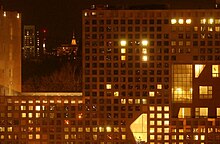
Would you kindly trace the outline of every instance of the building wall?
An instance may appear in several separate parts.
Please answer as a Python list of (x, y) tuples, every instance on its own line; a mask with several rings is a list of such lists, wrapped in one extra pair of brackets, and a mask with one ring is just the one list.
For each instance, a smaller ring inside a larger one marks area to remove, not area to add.
[(16, 12), (4, 11), (0, 9), (0, 59), (0, 93), (3, 95), (13, 95), (17, 93), (21, 92), (21, 40), (21, 21), (20, 14)]
[[(97, 116), (95, 118), (100, 126), (107, 126), (125, 128), (127, 132), (120, 131), (119, 133), (108, 138), (107, 134), (103, 142), (129, 142), (134, 143), (139, 141), (143, 141), (149, 143), (168, 143), (173, 142), (182, 143), (195, 140), (193, 133), (188, 140), (184, 134), (187, 126), (184, 122), (192, 119), (198, 121), (204, 118), (204, 124), (208, 123), (208, 118), (217, 118), (220, 105), (216, 102), (219, 101), (219, 90), (217, 86), (220, 82), (219, 76), (217, 76), (219, 72), (220, 52), (219, 38), (220, 18), (220, 11), (215, 9), (189, 10), (105, 10), (99, 7), (94, 9), (83, 11), (83, 81), (84, 85), (83, 92), (85, 103), (89, 107), (97, 106)], [(179, 122), (182, 127), (183, 127), (180, 136), (170, 136), (171, 131), (177, 132), (178, 128), (174, 124)], [(147, 135), (141, 135), (145, 133), (143, 129), (138, 132), (132, 128), (136, 122), (136, 129), (142, 126), (147, 129)], [(199, 142), (203, 143), (209, 141), (208, 137), (203, 135)], [(146, 123), (138, 121), (141, 115), (145, 119)], [(203, 69), (198, 65), (205, 65)], [(179, 118), (185, 118), (183, 121)]]

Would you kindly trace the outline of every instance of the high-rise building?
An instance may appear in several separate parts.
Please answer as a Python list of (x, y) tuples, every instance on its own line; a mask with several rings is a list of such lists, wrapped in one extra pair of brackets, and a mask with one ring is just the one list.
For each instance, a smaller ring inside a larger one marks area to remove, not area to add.
[[(220, 123), (219, 119), (220, 109), (219, 99), (220, 92), (219, 88), (220, 80), (220, 43), (219, 39), (220, 31), (220, 9), (215, 9), (215, 5), (202, 9), (182, 9), (171, 7), (173, 9), (162, 9), (158, 8), (154, 4), (154, 9), (148, 10), (147, 5), (139, 7), (135, 6), (130, 7), (127, 5), (126, 9), (109, 9), (105, 6), (99, 7), (94, 6), (90, 9), (83, 11), (83, 82), (84, 84), (83, 95), (87, 109), (84, 114), (89, 117), (85, 117), (85, 121), (90, 120), (93, 124), (98, 126), (99, 131), (98, 138), (100, 142), (105, 143), (162, 143), (220, 143)], [(92, 137), (98, 134), (92, 133)], [(93, 140), (89, 141), (92, 144)]]
[(4, 11), (2, 7), (0, 9), (0, 94), (3, 95), (15, 95), (19, 92), (21, 92), (21, 55), (20, 57), (21, 51), (21, 21), (20, 14), (16, 12), (8, 11)]
[(37, 58), (38, 58), (46, 54), (46, 41), (47, 41), (46, 37), (47, 33), (46, 29), (40, 29), (38, 28), (34, 25), (24, 25), (23, 32), (23, 43), (22, 54), (24, 59)]

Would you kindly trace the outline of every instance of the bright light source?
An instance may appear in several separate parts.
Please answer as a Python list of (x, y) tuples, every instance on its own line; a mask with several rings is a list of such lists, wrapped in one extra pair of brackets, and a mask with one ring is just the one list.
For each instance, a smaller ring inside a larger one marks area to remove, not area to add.
[(107, 126), (106, 129), (107, 132), (111, 132), (111, 127)]
[(143, 48), (142, 51), (143, 54), (147, 54), (147, 49), (145, 48)]
[(212, 18), (211, 18), (208, 20), (208, 24), (213, 24), (214, 23), (214, 19)]
[(40, 111), (40, 106), (36, 106), (36, 111)]
[(124, 53), (122, 54), (126, 53), (126, 49), (125, 48), (121, 48), (121, 53)]
[(157, 87), (157, 89), (162, 89), (162, 85), (160, 84), (158, 84)]
[(4, 12), (3, 16), (6, 17), (6, 12)]
[(121, 60), (126, 60), (126, 56), (121, 56)]
[(156, 96), (155, 95), (155, 92), (149, 92), (149, 96), (152, 97)]
[(205, 19), (201, 19), (200, 22), (201, 24), (205, 24), (206, 23), (206, 19), (204, 18)]
[(178, 22), (179, 24), (183, 24), (184, 22), (184, 20), (183, 19), (179, 19)]
[(111, 89), (111, 84), (106, 84), (106, 89)]
[(186, 19), (186, 24), (191, 24), (191, 19)]
[(171, 19), (171, 24), (176, 24), (177, 22), (177, 20), (175, 19)]
[(148, 59), (148, 57), (147, 56), (143, 56), (142, 60), (143, 58), (143, 61), (147, 61)]
[(143, 40), (142, 43), (143, 46), (147, 46), (148, 45), (148, 41), (147, 40)]
[(127, 41), (123, 40), (120, 42), (121, 46), (126, 46), (126, 42)]
[(20, 14), (18, 12), (17, 14), (17, 18), (20, 18)]

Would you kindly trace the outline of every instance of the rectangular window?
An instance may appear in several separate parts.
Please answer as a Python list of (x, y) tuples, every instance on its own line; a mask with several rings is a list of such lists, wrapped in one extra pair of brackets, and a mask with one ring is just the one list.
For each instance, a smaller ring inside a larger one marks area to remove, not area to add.
[(220, 118), (220, 108), (217, 108), (217, 118)]
[(212, 77), (220, 77), (220, 65), (212, 65)]
[(190, 118), (191, 116), (191, 108), (181, 108), (179, 109), (178, 118)]
[(199, 95), (200, 93), (199, 98), (202, 99), (211, 99), (212, 97), (212, 86), (199, 86)]
[(196, 108), (195, 110), (195, 114), (196, 118), (202, 118), (200, 117), (207, 118), (208, 116), (208, 108)]

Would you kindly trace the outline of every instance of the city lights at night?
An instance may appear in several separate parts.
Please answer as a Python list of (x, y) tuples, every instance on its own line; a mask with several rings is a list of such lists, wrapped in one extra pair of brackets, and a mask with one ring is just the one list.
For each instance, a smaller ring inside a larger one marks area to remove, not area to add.
[(109, 1), (97, 0), (74, 1), (70, 0), (62, 1), (57, 0), (51, 1), (36, 0), (31, 1), (21, 0), (15, 2), (11, 0), (0, 0), (0, 144), (192, 144), (196, 143), (203, 144), (220, 144), (220, 138), (220, 13), (220, 0), (188, 0), (184, 1), (160, 0), (125, 0), (113, 0)]

